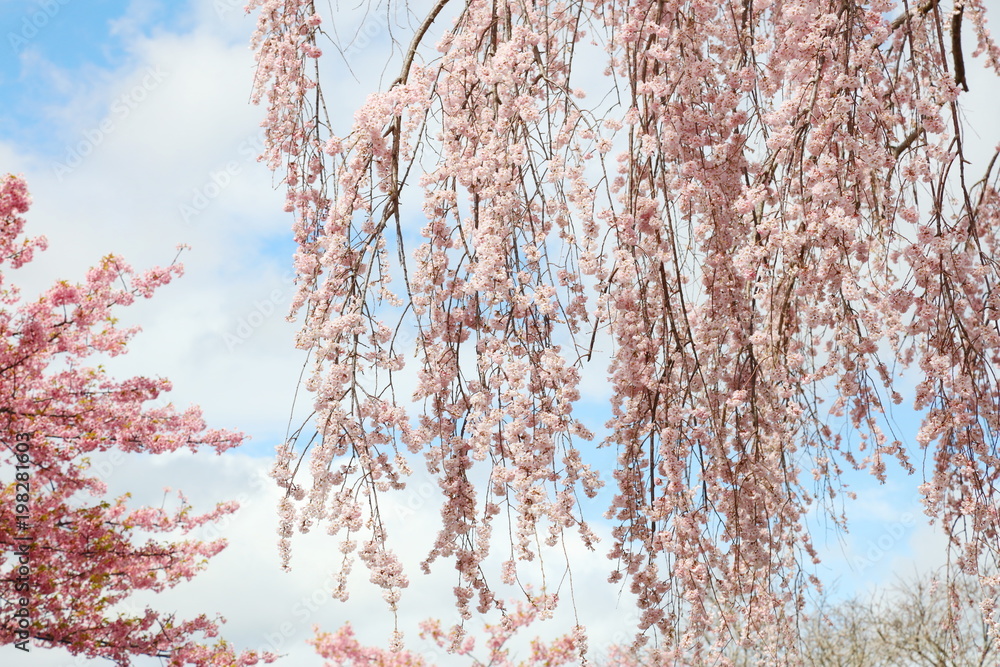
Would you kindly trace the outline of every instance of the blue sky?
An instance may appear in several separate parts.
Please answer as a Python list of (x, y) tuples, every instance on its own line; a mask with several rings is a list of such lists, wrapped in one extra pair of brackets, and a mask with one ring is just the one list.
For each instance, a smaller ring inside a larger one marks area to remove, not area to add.
[[(137, 502), (159, 503), (164, 485), (185, 489), (197, 507), (242, 496), (245, 510), (224, 531), (231, 544), (204, 575), (162, 597), (157, 606), (173, 605), (185, 615), (216, 608), (230, 619), (225, 633), (240, 645), (255, 648), (269, 641), (291, 656), (284, 664), (319, 665), (304, 642), (314, 622), (330, 630), (349, 618), (366, 618), (367, 640), (385, 639), (384, 605), (359, 576), (355, 607), (337, 606), (323, 593), (334, 544), (321, 538), (301, 540), (292, 574), (278, 572), (274, 541), (276, 493), (259, 483), (275, 444), (282, 439), (303, 357), (291, 344), (296, 327), (282, 318), (293, 293), (287, 279), (291, 260), (290, 221), (269, 172), (252, 158), (259, 146), (261, 110), (248, 105), (253, 68), (248, 42), (254, 24), (235, 0), (156, 1), (152, 0), (0, 0), (0, 170), (24, 174), (35, 200), (27, 232), (48, 235), (51, 249), (15, 277), (29, 292), (43, 288), (57, 278), (77, 279), (106, 252), (117, 251), (139, 268), (170, 262), (179, 242), (193, 247), (182, 257), (188, 273), (148, 301), (122, 312), (124, 322), (143, 326), (128, 355), (108, 365), (119, 374), (168, 375), (175, 383), (174, 402), (201, 405), (211, 426), (243, 429), (253, 438), (243, 451), (222, 457), (173, 456), (155, 460), (135, 458), (109, 464), (112, 491), (134, 491)], [(893, 476), (885, 487), (855, 475), (860, 498), (847, 506), (854, 526), (851, 535), (815, 537), (824, 554), (826, 579), (840, 581), (844, 591), (860, 591), (910, 567), (927, 568), (940, 561), (940, 537), (926, 526), (914, 496), (918, 479)], [(381, 73), (380, 32), (349, 56), (355, 75), (339, 78), (338, 99), (357, 99)], [(615, 601), (614, 591), (598, 585), (606, 574), (607, 560), (576, 555), (578, 581), (594, 582), (579, 597), (603, 622)], [(447, 571), (414, 584), (403, 612), (407, 622), (427, 616)], [(976, 102), (970, 112), (988, 136), (997, 105), (995, 88), (971, 75)], [(400, 533), (422, 546), (433, 533), (433, 521), (401, 513)], [(59, 653), (35, 650), (25, 667), (81, 664)], [(345, 8), (338, 20), (342, 37), (372, 21)], [(418, 479), (400, 507), (428, 507)], [(901, 409), (897, 420), (904, 433), (916, 433), (915, 416)], [(611, 622), (600, 625), (598, 643), (620, 629)], [(335, 112), (349, 119), (353, 110), (344, 106)]]
[[(60, 208), (74, 198), (99, 217), (89, 228), (69, 224), (71, 237), (86, 237), (87, 244), (59, 243), (63, 229), (53, 218), (53, 236), (55, 253), (39, 261), (76, 268), (87, 265), (108, 251), (120, 252), (139, 266), (170, 261), (176, 243), (189, 243), (193, 249), (184, 260), (190, 271), (198, 272), (197, 280), (217, 280), (244, 308), (233, 312), (217, 328), (234, 330), (260, 303), (280, 287), (291, 261), (290, 222), (283, 213), (269, 173), (254, 160), (260, 146), (259, 110), (248, 105), (253, 64), (247, 41), (253, 25), (236, 3), (91, 2), (3, 2), (0, 32), (14, 57), (0, 58), (1, 141), (16, 153), (35, 196), (36, 209)], [(246, 274), (263, 267), (269, 274), (268, 284), (245, 283)], [(268, 200), (266, 205), (245, 196), (250, 190)], [(278, 427), (267, 428), (268, 438), (280, 437)], [(128, 229), (130, 239), (114, 232), (120, 225)], [(227, 252), (216, 252), (215, 244), (225, 242)], [(98, 248), (102, 235), (112, 241)], [(93, 246), (93, 253), (71, 252)]]
[[(60, 135), (65, 126), (53, 122), (61, 108), (95, 85), (107, 82), (136, 61), (128, 45), (132, 30), (157, 31), (178, 29), (189, 21), (185, 3), (149, 3), (140, 8), (125, 0), (95, 0), (88, 2), (69, 0), (51, 0), (51, 2), (9, 1), (3, 3), (0, 27), (5, 55), (16, 54), (16, 58), (4, 57), (0, 62), (0, 92), (6, 104), (0, 124), (0, 136), (8, 140), (29, 143), (37, 151), (56, 151), (67, 137)], [(98, 110), (83, 109), (81, 117)]]

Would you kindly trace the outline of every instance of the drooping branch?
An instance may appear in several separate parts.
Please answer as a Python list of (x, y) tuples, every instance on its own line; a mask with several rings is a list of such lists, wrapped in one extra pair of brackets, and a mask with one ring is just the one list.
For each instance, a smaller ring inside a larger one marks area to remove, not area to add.
[[(998, 200), (995, 175), (982, 181), (979, 197), (948, 197), (954, 179), (965, 189), (960, 98), (966, 75), (960, 46), (961, 8), (951, 16), (951, 40), (937, 0), (913, 7), (885, 2), (865, 8), (816, 0), (779, 3), (626, 0), (517, 3), (504, 0), (468, 0), (431, 53), (423, 42), (445, 3), (435, 3), (407, 47), (400, 78), (362, 105), (353, 126), (314, 154), (330, 175), (294, 199), (311, 232), (303, 235), (297, 262), (308, 316), (299, 343), (317, 354), (307, 387), (315, 393), (318, 437), (308, 451), (291, 440), (282, 450), (275, 476), (287, 490), (282, 530), (323, 521), (349, 554), (360, 530), (368, 540), (360, 553), (395, 610), (401, 579), (374, 496), (403, 486), (413, 458), (421, 457), (441, 491), (440, 529), (423, 567), (450, 559), (457, 573), (456, 606), (462, 618), (498, 607), (497, 588), (519, 583), (541, 537), (553, 546), (577, 533), (589, 547), (595, 540), (577, 496), (598, 496), (604, 479), (618, 486), (607, 500), (614, 580), (628, 581), (641, 611), (638, 627), (663, 641), (663, 661), (696, 664), (706, 656), (705, 629), (724, 626), (721, 636), (785, 647), (809, 585), (805, 567), (817, 557), (805, 523), (815, 503), (831, 511), (847, 468), (867, 470), (883, 481), (893, 460), (907, 471), (922, 447), (933, 462), (924, 491), (928, 510), (952, 528), (965, 516), (969, 532), (952, 535), (967, 564), (995, 551), (996, 430), (1000, 423), (1000, 333), (996, 318)], [(617, 463), (597, 472), (590, 463), (583, 377), (605, 376), (604, 445), (617, 451)], [(894, 368), (921, 373), (914, 403), (925, 421), (913, 443), (894, 433), (886, 415), (902, 398)], [(292, 93), (272, 107), (275, 120), (307, 114)], [(305, 144), (281, 122), (272, 123), (274, 148)], [(295, 35), (296, 15), (263, 21), (279, 36)], [(315, 83), (276, 74), (271, 90), (293, 91)], [(485, 564), (499, 541), (508, 557), (498, 578)], [(401, 355), (400, 325), (402, 311), (413, 333)], [(407, 289), (397, 297), (386, 285), (402, 273)], [(507, 519), (509, 546), (493, 534)], [(981, 21), (969, 20), (981, 41), (987, 40)]]
[(926, 15), (935, 9), (939, 4), (941, 0), (927, 0), (927, 1), (911, 10), (905, 12), (892, 21), (890, 25), (891, 31), (895, 32), (913, 17)]
[(966, 93), (969, 91), (966, 76), (964, 58), (962, 49), (961, 28), (964, 9), (964, 4), (963, 0), (957, 0), (954, 7), (951, 17), (950, 27), (951, 35), (951, 44), (954, 66), (954, 73), (956, 85), (960, 85)]
[(401, 68), (400, 74), (390, 87), (406, 83), (415, 57), (419, 48), (422, 44), (426, 34), (437, 18), (440, 13), (450, 0), (438, 0), (417, 29), (415, 34), (404, 57), (403, 64)]

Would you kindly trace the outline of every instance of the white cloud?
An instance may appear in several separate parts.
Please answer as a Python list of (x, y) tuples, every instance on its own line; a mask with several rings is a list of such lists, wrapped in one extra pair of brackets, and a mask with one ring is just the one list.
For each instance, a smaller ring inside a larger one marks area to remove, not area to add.
[[(283, 321), (293, 293), (287, 279), (291, 261), (289, 216), (282, 211), (283, 194), (274, 191), (271, 173), (255, 159), (260, 147), (259, 109), (247, 105), (254, 63), (245, 41), (235, 45), (217, 34), (214, 12), (208, 23), (187, 34), (138, 35), (130, 45), (136, 60), (119, 77), (87, 92), (90, 103), (74, 97), (73, 108), (98, 109), (69, 127), (53, 127), (53, 134), (71, 137), (57, 159), (46, 159), (10, 145), (0, 145), (5, 170), (24, 173), (35, 203), (28, 217), (27, 234), (49, 236), (50, 248), (15, 277), (29, 295), (39, 292), (58, 278), (77, 280), (107, 252), (121, 254), (137, 271), (171, 262), (180, 242), (193, 247), (181, 256), (187, 274), (148, 300), (120, 312), (123, 324), (141, 324), (145, 330), (132, 342), (131, 353), (108, 364), (115, 372), (170, 376), (175, 386), (171, 401), (202, 404), (211, 424), (273, 435), (284, 428), (302, 358), (292, 347), (295, 325)], [(236, 332), (248, 316), (254, 324), (238, 344), (226, 344), (226, 334)]]
[[(266, 477), (269, 461), (237, 454), (214, 456), (180, 452), (163, 456), (94, 457), (94, 470), (106, 480), (112, 497), (131, 491), (133, 503), (158, 506), (165, 501), (164, 486), (183, 490), (196, 511), (208, 511), (218, 502), (237, 499), (242, 509), (217, 526), (200, 529), (194, 536), (210, 540), (224, 535), (229, 544), (196, 578), (160, 595), (136, 595), (133, 602), (141, 608), (148, 600), (154, 607), (187, 618), (206, 612), (217, 612), (228, 619), (222, 634), (241, 648), (274, 650), (288, 656), (281, 663), (305, 667), (318, 667), (322, 662), (307, 643), (315, 626), (331, 632), (350, 620), (362, 642), (385, 646), (393, 622), (379, 591), (367, 581), (367, 571), (358, 564), (351, 576), (352, 599), (345, 605), (330, 597), (332, 574), (339, 565), (335, 542), (321, 531), (294, 539), (291, 573), (281, 571), (277, 554), (275, 507), (279, 494)], [(418, 638), (418, 622), (429, 617), (442, 617), (447, 624), (457, 621), (451, 595), (454, 576), (450, 562), (437, 562), (430, 577), (418, 575), (417, 562), (426, 554), (436, 533), (436, 490), (418, 476), (410, 491), (382, 498), (383, 515), (390, 533), (399, 540), (412, 586), (404, 591), (399, 614), (400, 627), (414, 651), (435, 653), (433, 645)], [(580, 620), (591, 627), (591, 650), (600, 651), (612, 642), (631, 639), (629, 622), (635, 622), (627, 603), (618, 603), (615, 586), (594, 583), (604, 580), (607, 562), (600, 553), (589, 553), (570, 543), (568, 551), (576, 580), (575, 593)], [(553, 620), (535, 626), (516, 644), (521, 652), (534, 634), (551, 637), (565, 632), (574, 620), (568, 607)], [(51, 667), (75, 664), (63, 652), (33, 649), (23, 667)], [(562, 576), (561, 555), (558, 549), (548, 552), (550, 583)], [(439, 665), (465, 664), (438, 654)], [(561, 585), (561, 595), (568, 599), (566, 584)], [(159, 662), (138, 660), (139, 667)], [(475, 619), (469, 627), (475, 630), (480, 622)], [(174, 494), (166, 496), (168, 506)]]

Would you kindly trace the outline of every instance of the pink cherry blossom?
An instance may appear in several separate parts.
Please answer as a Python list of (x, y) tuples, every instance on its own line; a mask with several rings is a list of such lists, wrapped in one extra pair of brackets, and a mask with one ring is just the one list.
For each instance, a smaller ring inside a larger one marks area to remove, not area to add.
[[(0, 438), (5, 479), (0, 489), (0, 600), (0, 642), (18, 661), (17, 650), (57, 646), (74, 654), (129, 665), (136, 656), (160, 656), (168, 665), (241, 666), (274, 661), (275, 655), (239, 651), (218, 636), (220, 620), (206, 615), (182, 620), (169, 612), (129, 607), (134, 591), (162, 591), (194, 577), (226, 545), (224, 540), (204, 542), (183, 536), (191, 530), (236, 511), (237, 503), (227, 502), (199, 515), (180, 493), (176, 510), (137, 506), (127, 496), (107, 498), (107, 486), (91, 467), (90, 454), (114, 450), (131, 453), (162, 454), (180, 449), (226, 451), (244, 440), (241, 433), (207, 428), (197, 408), (154, 407), (149, 404), (171, 388), (167, 379), (136, 377), (118, 381), (96, 364), (101, 354), (122, 355), (136, 330), (116, 326), (116, 311), (139, 297), (147, 298), (182, 272), (178, 264), (137, 273), (120, 258), (108, 255), (78, 284), (61, 281), (34, 300), (21, 299), (6, 270), (0, 273), (3, 307), (0, 311)], [(23, 179), (9, 175), (0, 180), (0, 263), (13, 270), (31, 260), (33, 252), (45, 248), (45, 240), (21, 237), (30, 200)]]
[[(297, 345), (313, 353), (306, 388), (314, 393), (317, 438), (286, 443), (275, 476), (289, 494), (281, 509), (283, 550), (296, 526), (319, 522), (365, 545), (359, 553), (393, 608), (404, 585), (378, 499), (407, 483), (396, 456), (422, 457), (441, 490), (439, 533), (422, 567), (448, 561), (455, 570), (454, 602), (461, 616), (496, 607), (494, 586), (534, 572), (539, 538), (551, 544), (577, 535), (598, 549), (579, 500), (611, 482), (611, 581), (625, 581), (638, 600), (637, 631), (656, 637), (669, 664), (703, 664), (713, 649), (702, 640), (708, 627), (734, 642), (791, 647), (818, 556), (805, 523), (808, 512), (827, 512), (836, 526), (842, 471), (860, 468), (883, 480), (893, 459), (911, 473), (922, 460), (926, 511), (947, 532), (955, 558), (970, 572), (999, 555), (1000, 267), (997, 262), (1000, 207), (995, 160), (975, 158), (963, 113), (967, 59), (979, 56), (994, 75), (1000, 71), (1000, 49), (989, 34), (983, 1), (855, 4), (802, 0), (637, 0), (439, 1), (402, 45), (399, 76), (356, 108), (352, 127), (332, 127), (325, 111), (314, 3), (301, 0), (258, 0), (256, 100), (266, 102), (267, 162), (284, 176), (298, 244), (296, 309), (305, 320)], [(583, 376), (606, 378), (610, 419), (601, 445), (617, 451), (617, 466), (597, 471), (587, 463), (592, 445), (580, 402)], [(901, 398), (901, 370), (918, 375), (914, 404), (924, 422), (914, 442), (901, 442), (887, 426), (886, 415)], [(504, 555), (501, 573), (485, 565), (498, 548)], [(412, 377), (413, 395), (398, 388)]]

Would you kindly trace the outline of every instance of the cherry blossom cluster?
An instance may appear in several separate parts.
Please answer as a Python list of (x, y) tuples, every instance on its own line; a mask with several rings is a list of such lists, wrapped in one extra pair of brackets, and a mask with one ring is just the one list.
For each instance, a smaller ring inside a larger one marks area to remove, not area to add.
[[(6, 470), (13, 470), (16, 434), (30, 434), (29, 521), (15, 530), (15, 483), (0, 486), (0, 598), (15, 600), (15, 533), (31, 535), (27, 550), (31, 570), (26, 593), (31, 611), (30, 637), (35, 644), (63, 647), (72, 653), (128, 665), (135, 656), (160, 656), (170, 665), (227, 666), (273, 662), (274, 655), (239, 651), (218, 636), (219, 621), (204, 615), (186, 621), (149, 607), (136, 613), (121, 611), (134, 591), (161, 591), (192, 578), (226, 545), (224, 540), (205, 542), (181, 536), (237, 510), (236, 503), (222, 503), (210, 512), (197, 515), (181, 493), (175, 510), (133, 505), (127, 496), (107, 499), (107, 484), (91, 470), (90, 455), (111, 450), (154, 455), (181, 450), (223, 452), (241, 443), (243, 434), (206, 428), (198, 408), (150, 407), (149, 403), (171, 389), (168, 380), (136, 377), (121, 381), (110, 377), (97, 362), (102, 357), (123, 354), (136, 329), (116, 326), (116, 309), (150, 295), (182, 272), (179, 264), (137, 273), (119, 257), (109, 255), (88, 272), (83, 283), (61, 281), (32, 301), (23, 299), (5, 271), (0, 272), (0, 391), (4, 396), (0, 414), (0, 457)], [(0, 182), (0, 264), (14, 270), (31, 260), (34, 251), (46, 248), (46, 239), (21, 236), (30, 200), (23, 179), (7, 175)], [(13, 643), (17, 626), (10, 605), (0, 608), (0, 644)]]
[[(579, 664), (580, 655), (586, 653), (586, 639), (581, 629), (547, 642), (536, 638), (530, 642), (527, 657), (510, 643), (521, 629), (528, 627), (545, 612), (538, 607), (518, 601), (499, 623), (485, 625), (481, 634), (484, 646), (479, 648), (475, 638), (467, 636), (461, 628), (444, 629), (438, 620), (430, 619), (422, 623), (421, 638), (432, 642), (439, 648), (467, 660), (467, 664), (476, 667), (553, 667)], [(327, 660), (326, 667), (358, 667), (374, 665), (380, 667), (433, 667), (423, 655), (397, 647), (389, 650), (361, 645), (349, 622), (333, 633), (319, 632), (311, 642), (320, 656)], [(616, 667), (637, 667), (642, 663), (636, 655), (614, 646), (609, 656)]]
[[(663, 660), (697, 665), (716, 650), (703, 639), (790, 647), (818, 557), (804, 520), (817, 506), (843, 525), (834, 505), (846, 469), (867, 470), (884, 481), (890, 460), (913, 473), (922, 458), (926, 512), (943, 527), (962, 566), (972, 573), (999, 556), (1000, 323), (996, 253), (1000, 213), (995, 163), (973, 164), (961, 109), (967, 59), (979, 57), (999, 75), (1000, 61), (981, 0), (946, 3), (660, 0), (464, 1), (434, 49), (424, 43), (428, 27), (448, 3), (440, 0), (415, 32), (395, 82), (360, 105), (352, 128), (312, 137), (323, 125), (304, 67), (316, 61), (311, 2), (268, 2), (257, 39), (263, 72), (257, 96), (268, 95), (269, 155), (316, 156), (309, 198), (295, 194), (301, 166), (286, 170), (297, 213), (299, 299), (306, 320), (297, 343), (314, 354), (308, 387), (315, 395), (317, 437), (307, 445), (294, 437), (281, 451), (274, 476), (289, 492), (282, 510), (282, 540), (320, 521), (344, 539), (345, 568), (361, 531), (365, 560), (393, 606), (404, 583), (378, 505), (379, 494), (402, 488), (413, 457), (422, 456), (443, 497), (440, 532), (423, 566), (448, 558), (457, 570), (456, 605), (461, 617), (502, 607), (485, 560), (497, 546), (497, 521), (510, 527), (501, 582), (517, 582), (525, 564), (575, 531), (589, 547), (596, 541), (578, 500), (610, 480), (617, 486), (605, 516), (614, 522), (610, 579), (626, 581), (641, 608), (637, 630), (657, 639)], [(618, 464), (600, 476), (586, 461), (591, 434), (579, 416), (583, 374), (608, 377), (610, 419), (602, 446), (616, 449)], [(890, 426), (904, 371), (918, 374), (914, 406), (924, 418), (914, 442), (903, 441)], [(416, 345), (405, 354), (394, 345), (400, 327), (416, 328)], [(412, 396), (395, 390), (403, 376), (415, 378)], [(963, 54), (962, 33), (975, 37), (975, 51)], [(275, 69), (279, 43), (289, 62)]]

